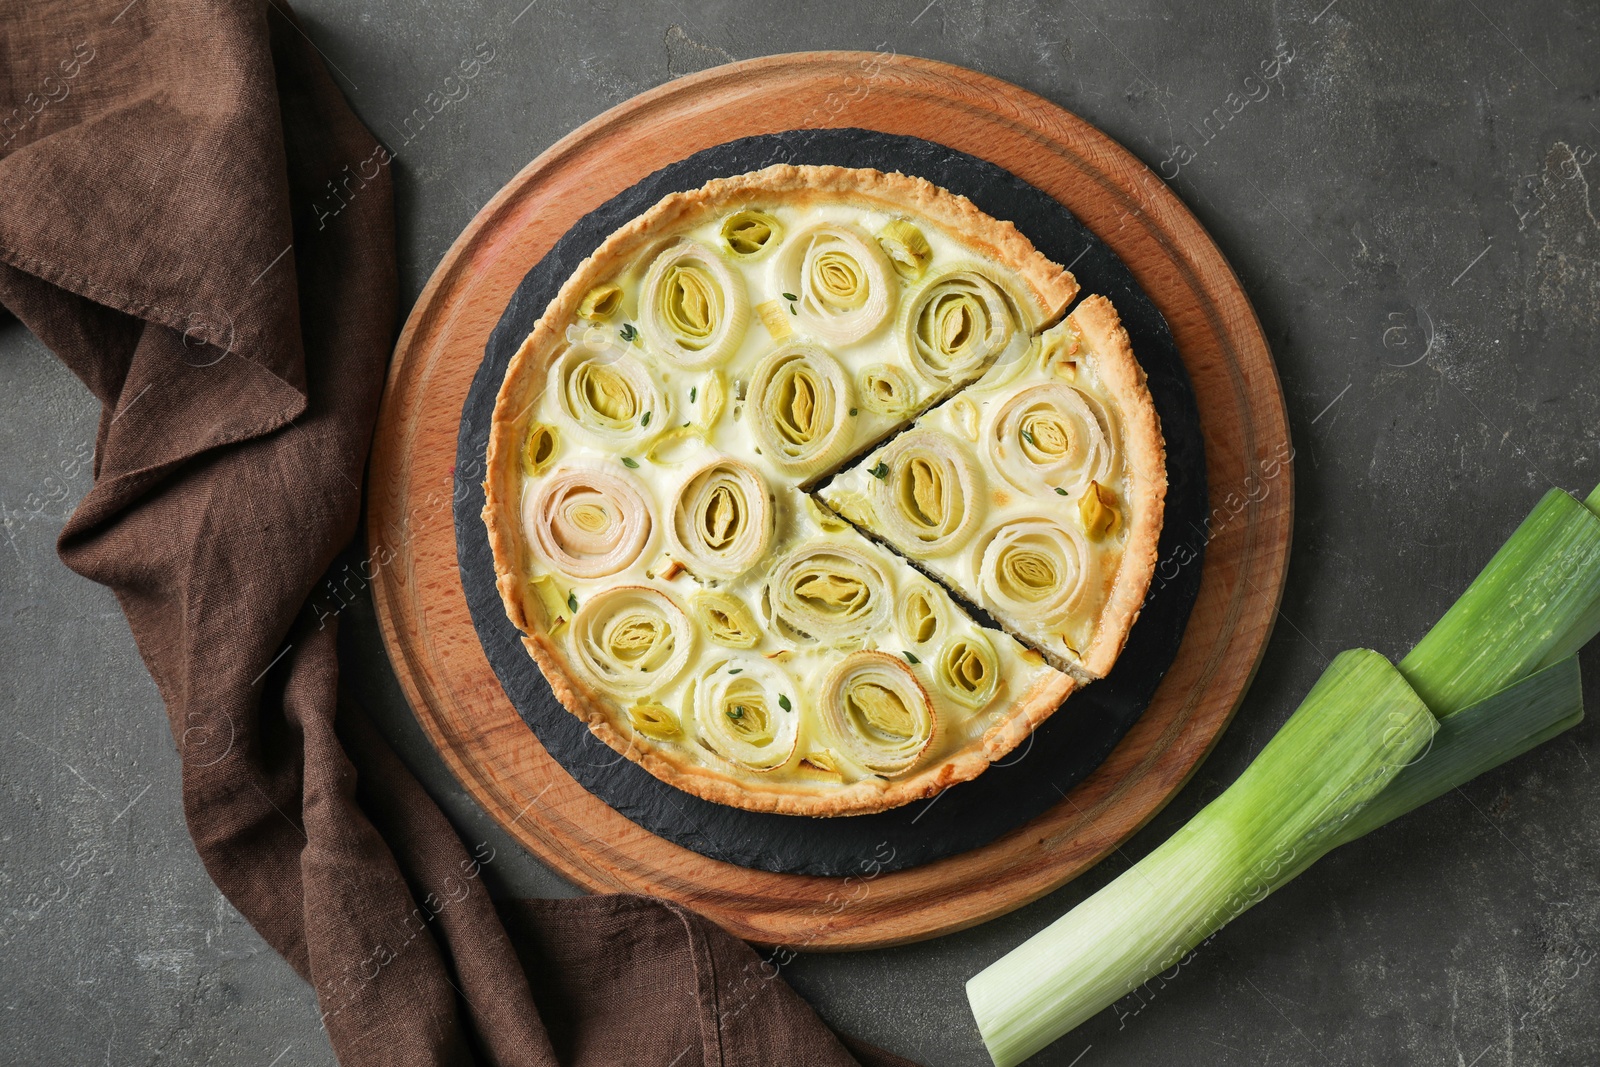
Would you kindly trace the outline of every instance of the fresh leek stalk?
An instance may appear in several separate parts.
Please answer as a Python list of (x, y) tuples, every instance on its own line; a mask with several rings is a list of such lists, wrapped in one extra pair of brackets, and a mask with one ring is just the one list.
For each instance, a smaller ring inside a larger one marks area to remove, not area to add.
[[(1372, 653), (1345, 653), (1335, 660), (1300, 708), (1233, 786), (1139, 864), (1061, 919), (968, 982), (969, 1000), (989, 1051), (999, 1067), (1016, 1064), (1175, 962), (1214, 931), (1327, 853), (1564, 731), (1583, 717), (1574, 653), (1600, 630), (1600, 491), (1599, 487), (1582, 503), (1558, 489), (1547, 494), (1452, 608), (1395, 669)], [(1377, 745), (1348, 726), (1375, 714), (1397, 716), (1394, 741)], [(1397, 752), (1423, 737), (1416, 753), (1397, 765)], [(1425, 708), (1426, 731), (1413, 724), (1418, 706)], [(1305, 827), (1308, 804), (1322, 816)], [(1373, 765), (1353, 778), (1363, 758)]]
[(1600, 630), (1600, 517), (1565, 492), (1554, 488), (1545, 496), (1453, 606), (1401, 662), (1398, 667), (1437, 716), (1444, 717), (1545, 666), (1571, 656)]
[(1577, 657), (1571, 656), (1444, 719), (1427, 753), (1397, 775), (1394, 781), (1345, 825), (1337, 844), (1348, 843), (1520, 755), (1577, 724), (1583, 718), (1582, 695)]
[(1234, 784), (1177, 833), (1109, 885), (968, 982), (967, 994), (984, 1040), (997, 1067), (1012, 1067), (1156, 974), (1169, 968), (1210, 934), (1260, 899), (1301, 854), (1327, 846), (1347, 819), (1428, 746), (1438, 722), (1397, 670), (1376, 651), (1354, 650), (1337, 656), (1290, 719)]
[[(1571, 728), (1583, 719), (1582, 692), (1577, 658), (1572, 656), (1443, 719), (1426, 752), (1398, 774), (1388, 787), (1346, 821), (1329, 848), (1349, 843)], [(1308, 855), (1273, 886), (1274, 890), (1286, 884), (1325, 852)]]

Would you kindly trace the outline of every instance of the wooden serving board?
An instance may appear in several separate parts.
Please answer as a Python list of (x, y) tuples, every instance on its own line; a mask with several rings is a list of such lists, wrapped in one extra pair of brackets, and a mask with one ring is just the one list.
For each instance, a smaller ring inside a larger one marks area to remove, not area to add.
[[(1232, 716), (1265, 648), (1285, 578), (1292, 516), (1292, 475), (1286, 411), (1265, 338), (1237, 279), (1207, 234), (1167, 187), (1132, 155), (1074, 115), (1020, 88), (962, 68), (914, 58), (847, 51), (774, 56), (720, 67), (668, 83), (610, 110), (555, 144), (495, 195), (451, 247), (413, 309), (396, 349), (374, 443), (368, 520), (371, 552), (381, 560), (373, 591), (391, 660), (419, 721), (461, 783), (510, 834), (566, 877), (590, 891), (647, 893), (682, 902), (752, 942), (810, 949), (868, 948), (918, 940), (981, 923), (1055, 889), (1098, 861), (1155, 814), (1186, 781)], [(1116, 251), (1166, 318), (1193, 383), (1204, 429), (1213, 520), (1189, 542), (1205, 549), (1201, 588), (1182, 646), (1148, 710), (1103, 764), (1051, 811), (984, 847), (902, 872), (876, 873), (869, 856), (859, 876), (832, 878), (754, 871), (711, 859), (647, 833), (583, 789), (548, 755), (508, 701), (479, 644), (459, 580), (451, 507), (457, 436), (464, 399), (491, 332), (520, 280), (576, 220), (662, 166), (734, 138), (806, 127), (854, 127), (919, 137), (989, 160), (1055, 197)]]

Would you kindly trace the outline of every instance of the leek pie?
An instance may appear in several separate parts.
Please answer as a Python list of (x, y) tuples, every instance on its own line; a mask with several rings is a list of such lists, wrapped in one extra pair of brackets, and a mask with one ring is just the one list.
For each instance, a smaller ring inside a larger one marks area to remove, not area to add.
[[(921, 179), (869, 170), (781, 165), (670, 195), (609, 237), (568, 279), (511, 362), (497, 399), (490, 435), (484, 512), (502, 601), (558, 699), (602, 741), (667, 782), (706, 799), (754, 810), (827, 816), (877, 811), (931, 795), (1006, 756), (1076, 688), (1104, 674), (1116, 659), (1149, 585), (1165, 495), (1164, 445), (1143, 376), (1109, 301), (1079, 295), (1072, 274), (1045, 258), (1013, 227)], [(1001, 629), (978, 620), (967, 604), (982, 606)]]

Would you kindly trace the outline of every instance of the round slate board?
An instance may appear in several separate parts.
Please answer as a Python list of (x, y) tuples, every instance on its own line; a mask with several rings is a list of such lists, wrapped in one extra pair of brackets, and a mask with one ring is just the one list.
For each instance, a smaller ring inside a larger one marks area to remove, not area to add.
[(1071, 268), (1084, 294), (1101, 293), (1114, 301), (1147, 375), (1168, 449), (1169, 487), (1160, 558), (1171, 559), (1184, 532), (1201, 527), (1208, 511), (1203, 440), (1194, 393), (1165, 321), (1119, 258), (1054, 199), (990, 162), (917, 138), (859, 129), (795, 130), (745, 138), (705, 149), (652, 174), (581, 218), (522, 280), (494, 329), (462, 410), (456, 467), (455, 524), (462, 585), (485, 653), (514, 707), (548, 752), (585, 788), (650, 832), (723, 862), (778, 872), (841, 876), (855, 873), (880, 842), (894, 841), (892, 856), (877, 859), (883, 872), (904, 869), (984, 845), (1041, 814), (1098, 766), (1148, 705), (1177, 651), (1199, 588), (1201, 567), (1185, 566), (1172, 580), (1155, 585), (1117, 665), (1107, 678), (1080, 690), (1012, 754), (977, 778), (927, 800), (881, 813), (829, 819), (759, 813), (707, 802), (664, 783), (600, 742), (560, 704), (522, 645), (501, 604), (483, 522), (483, 464), (494, 401), (507, 365), (562, 283), (605, 237), (671, 192), (697, 188), (711, 178), (750, 172), (775, 163), (826, 164), (902, 171), (968, 197), (989, 215), (1014, 222), (1044, 255)]

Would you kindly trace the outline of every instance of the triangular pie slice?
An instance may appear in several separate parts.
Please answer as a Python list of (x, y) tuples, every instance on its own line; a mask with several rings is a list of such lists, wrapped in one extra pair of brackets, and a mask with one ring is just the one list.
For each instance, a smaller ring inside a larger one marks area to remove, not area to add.
[(1156, 555), (1166, 486), (1164, 445), (1145, 381), (1115, 309), (1107, 298), (1091, 295), (1058, 325), (1044, 332), (1020, 358), (998, 360), (978, 381), (918, 418), (913, 426), (835, 477), (820, 493), (829, 506), (971, 601), (1059, 666), (1091, 679), (1105, 676), (1117, 659), (1146, 594)]
[(808, 496), (864, 452), (896, 439), (919, 415), (950, 405), (991, 367), (1021, 365), (1078, 294), (1072, 275), (1037, 252), (1013, 226), (920, 179), (862, 169), (778, 166), (669, 196), (609, 237), (567, 280), (509, 366), (491, 426), (484, 514), (503, 603), (558, 698), (603, 741), (666, 781), (704, 798), (755, 810), (818, 815), (854, 814), (898, 806), (974, 776), (1012, 750), (1081, 682), (1020, 641), (976, 620), (942, 586)]

